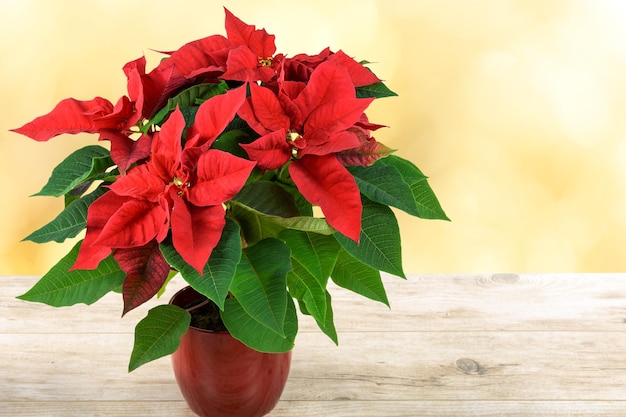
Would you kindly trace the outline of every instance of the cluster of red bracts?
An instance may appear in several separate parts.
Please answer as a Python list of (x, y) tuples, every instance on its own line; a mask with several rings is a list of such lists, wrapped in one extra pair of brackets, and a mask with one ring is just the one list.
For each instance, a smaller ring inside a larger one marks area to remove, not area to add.
[[(73, 269), (92, 269), (113, 252), (121, 267), (130, 275), (133, 268), (150, 266), (161, 275), (167, 275), (169, 267), (157, 247), (171, 233), (173, 244), (183, 259), (201, 273), (220, 237), (225, 223), (224, 204), (244, 186), (253, 169), (274, 170), (287, 165), (289, 173), (299, 192), (312, 204), (320, 207), (328, 223), (339, 232), (358, 242), (361, 229), (361, 202), (359, 189), (346, 165), (370, 165), (375, 159), (371, 152), (359, 152), (376, 144), (369, 132), (381, 126), (369, 123), (364, 113), (373, 98), (356, 98), (355, 88), (371, 85), (380, 81), (370, 70), (340, 51), (335, 53), (327, 49), (314, 56), (302, 54), (291, 57), (276, 53), (273, 35), (246, 24), (226, 10), (226, 36), (216, 35), (188, 43), (175, 51), (147, 74), (144, 56), (125, 65), (128, 94), (114, 104), (100, 97), (87, 101), (64, 99), (50, 112), (14, 131), (42, 142), (62, 133), (96, 133), (111, 143), (111, 156), (120, 173), (107, 192), (88, 208), (86, 235)], [(227, 81), (230, 88), (226, 93), (215, 96), (200, 105), (192, 125), (188, 126), (177, 108), (159, 128), (141, 129), (174, 95), (196, 83)], [(242, 146), (248, 155), (246, 159), (212, 148), (213, 143), (236, 116), (244, 120), (259, 138)]]

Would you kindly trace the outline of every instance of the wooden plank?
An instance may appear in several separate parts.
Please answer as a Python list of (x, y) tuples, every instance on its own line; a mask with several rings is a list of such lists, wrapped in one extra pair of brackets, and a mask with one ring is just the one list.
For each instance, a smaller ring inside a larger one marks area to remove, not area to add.
[(111, 417), (115, 416), (134, 417), (142, 416), (149, 417), (167, 416), (172, 417), (198, 417), (186, 405), (183, 401), (166, 401), (156, 400), (151, 402), (141, 401), (68, 401), (64, 402), (52, 401), (16, 402), (0, 402), (0, 417), (43, 417)]
[[(322, 335), (306, 333), (298, 337), (289, 379), (283, 398), (287, 400), (325, 401), (342, 400), (365, 401), (408, 401), (417, 399), (440, 400), (560, 401), (565, 400), (614, 401), (626, 399), (626, 358), (622, 352), (626, 342), (626, 333), (596, 332), (544, 332), (486, 333), (462, 332), (447, 333), (427, 332), (418, 333), (396, 332), (390, 334), (350, 333), (344, 336), (339, 347), (335, 347)], [(0, 343), (3, 353), (0, 357), (0, 401), (29, 401), (33, 399), (63, 401), (98, 400), (181, 400), (167, 357), (142, 367), (128, 375), (126, 369), (133, 335), (121, 334), (104, 335), (94, 334), (73, 335), (49, 334), (44, 337), (37, 335), (0, 335)]]
[[(392, 309), (336, 287), (332, 288), (340, 346), (336, 348), (307, 317), (302, 318), (290, 376), (282, 401), (269, 417), (322, 415), (349, 416), (622, 416), (626, 405), (626, 360), (622, 352), (626, 342), (626, 274), (563, 274), (529, 275), (496, 274), (492, 275), (411, 275), (406, 282), (394, 277), (384, 276)], [(126, 367), (132, 346), (134, 325), (152, 305), (166, 300), (185, 283), (176, 280), (162, 301), (155, 300), (120, 319), (121, 301), (118, 294), (110, 294), (95, 305), (56, 309), (15, 299), (35, 282), (37, 277), (4, 277), (0, 308), (0, 416), (54, 416), (164, 415), (191, 417), (176, 386), (167, 357), (127, 374)]]
[[(421, 401), (417, 400), (409, 401), (285, 401), (281, 400), (276, 407), (267, 417), (290, 417), (299, 416), (306, 417), (321, 416), (344, 417), (378, 417), (382, 416), (399, 417), (534, 417), (546, 416), (557, 417), (623, 417), (626, 403), (621, 401), (602, 402), (588, 401), (576, 401), (572, 402), (556, 401), (531, 402), (515, 401)], [(140, 401), (105, 401), (63, 402), (0, 402), (0, 417), (40, 417), (44, 415), (48, 417), (109, 417), (114, 416), (137, 417), (154, 417), (158, 416), (179, 417), (196, 417), (182, 401)]]
[[(384, 277), (392, 309), (337, 287), (331, 286), (336, 324), (339, 333), (370, 331), (562, 331), (626, 331), (626, 274), (577, 274), (574, 279), (571, 274), (526, 275), (496, 274), (471, 276), (445, 275), (412, 276), (406, 281), (390, 276)], [(123, 333), (132, 332), (137, 321), (144, 317), (150, 307), (168, 300), (175, 291), (185, 284), (175, 280), (162, 300), (153, 300), (121, 318), (122, 303), (119, 294), (109, 294), (92, 306), (80, 305), (55, 309), (44, 305), (16, 300), (15, 296), (24, 292), (36, 281), (36, 277), (2, 277), (5, 290), (0, 297), (0, 333), (38, 333), (99, 332)], [(301, 332), (319, 332), (315, 324), (305, 316), (301, 322)], [(105, 326), (102, 330), (93, 324)]]

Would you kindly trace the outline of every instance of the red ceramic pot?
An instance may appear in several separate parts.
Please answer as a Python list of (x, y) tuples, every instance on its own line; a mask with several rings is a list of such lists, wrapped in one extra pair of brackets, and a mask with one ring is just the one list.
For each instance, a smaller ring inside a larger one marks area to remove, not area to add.
[[(174, 373), (181, 392), (191, 410), (202, 417), (261, 417), (270, 412), (276, 405), (281, 395), (288, 376), (291, 360), (291, 352), (275, 354), (261, 353), (246, 346), (234, 338), (227, 332), (216, 332), (190, 327), (183, 336), (179, 347), (171, 356)], [(188, 306), (201, 296), (190, 286), (175, 294), (170, 303), (191, 310)]]

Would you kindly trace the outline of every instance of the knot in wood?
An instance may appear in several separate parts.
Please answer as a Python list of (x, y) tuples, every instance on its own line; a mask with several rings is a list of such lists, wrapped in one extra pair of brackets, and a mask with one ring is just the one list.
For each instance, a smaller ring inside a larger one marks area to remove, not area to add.
[(467, 358), (461, 358), (456, 360), (455, 364), (458, 369), (467, 374), (478, 374), (480, 370), (479, 364), (475, 361), (471, 359)]
[(518, 283), (520, 279), (519, 275), (511, 273), (500, 273), (492, 275), (491, 280), (496, 283), (505, 284), (513, 284)]

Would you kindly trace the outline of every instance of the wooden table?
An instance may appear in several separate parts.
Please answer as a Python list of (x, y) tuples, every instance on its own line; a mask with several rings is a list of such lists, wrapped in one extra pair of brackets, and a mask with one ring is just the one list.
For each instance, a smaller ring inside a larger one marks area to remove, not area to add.
[[(385, 277), (392, 309), (337, 288), (332, 291), (340, 345), (336, 348), (309, 320), (302, 319), (289, 378), (283, 397), (270, 417), (343, 416), (626, 416), (626, 274), (557, 274), (541, 275), (488, 274), (482, 275), (410, 275), (407, 282), (391, 276)], [(135, 323), (146, 314), (148, 305), (119, 319), (122, 306), (118, 295), (110, 294), (91, 307), (77, 306), (58, 309), (14, 299), (36, 282), (36, 277), (0, 277), (3, 289), (0, 299), (0, 416), (145, 416), (192, 417), (177, 389), (168, 358), (157, 360), (130, 374), (126, 372)], [(183, 284), (175, 281), (166, 298)]]

